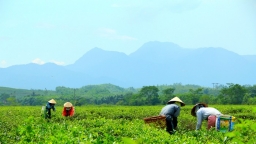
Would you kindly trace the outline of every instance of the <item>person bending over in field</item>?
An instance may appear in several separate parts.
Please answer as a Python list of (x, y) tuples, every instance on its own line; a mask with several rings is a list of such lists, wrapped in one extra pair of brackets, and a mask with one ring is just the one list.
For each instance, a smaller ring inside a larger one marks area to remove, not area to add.
[(180, 106), (185, 106), (185, 103), (181, 101), (178, 97), (174, 97), (174, 98), (168, 101), (166, 106), (163, 107), (160, 113), (160, 115), (162, 115), (166, 117), (166, 131), (170, 134), (174, 134), (175, 130), (177, 130), (177, 126), (178, 122), (177, 117), (179, 116), (180, 112)]
[(48, 101), (45, 108), (45, 118), (48, 119), (49, 118), (50, 120), (51, 116), (51, 108), (54, 112), (55, 111), (55, 107), (54, 107), (56, 103), (57, 102), (53, 99), (52, 99)]
[(208, 126), (207, 128), (209, 129), (213, 127), (215, 127), (216, 117), (216, 115), (222, 115), (220, 111), (214, 108), (210, 107), (208, 107), (208, 105), (204, 103), (197, 103), (196, 106), (195, 104), (191, 110), (191, 115), (197, 117), (197, 121), (196, 130), (202, 129), (201, 128), (202, 122), (203, 120), (207, 120), (208, 122)]
[(68, 116), (72, 117), (70, 116), (73, 116), (75, 111), (73, 106), (72, 103), (68, 102), (67, 101), (64, 105), (63, 112), (62, 110), (62, 115), (66, 117)]

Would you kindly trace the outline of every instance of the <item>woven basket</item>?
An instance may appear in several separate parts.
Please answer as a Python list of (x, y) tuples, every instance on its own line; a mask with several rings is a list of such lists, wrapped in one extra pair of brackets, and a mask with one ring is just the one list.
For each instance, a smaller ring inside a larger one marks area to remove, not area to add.
[(166, 117), (164, 116), (158, 115), (160, 116), (156, 116), (144, 118), (144, 122), (147, 124), (152, 124), (158, 127), (165, 128), (166, 126)]

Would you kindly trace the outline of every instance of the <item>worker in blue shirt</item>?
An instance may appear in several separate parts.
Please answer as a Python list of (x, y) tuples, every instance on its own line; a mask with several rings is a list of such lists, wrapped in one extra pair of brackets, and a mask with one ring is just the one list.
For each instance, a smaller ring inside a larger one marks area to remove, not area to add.
[(208, 107), (208, 105), (204, 103), (196, 103), (198, 104), (194, 105), (191, 111), (191, 115), (197, 117), (197, 121), (196, 130), (202, 129), (201, 128), (202, 122), (203, 120), (207, 120), (208, 122), (208, 130), (211, 127), (215, 127), (215, 122), (217, 114), (218, 115), (222, 115), (220, 111), (214, 108), (210, 107)]
[(177, 130), (178, 119), (177, 118), (180, 114), (180, 106), (185, 106), (185, 103), (181, 101), (178, 97), (174, 97), (174, 98), (168, 101), (166, 106), (163, 107), (160, 113), (160, 115), (165, 116), (166, 118), (166, 131), (170, 134), (174, 134), (175, 130)]
[(51, 108), (54, 112), (55, 111), (55, 107), (54, 107), (56, 103), (57, 102), (53, 99), (52, 99), (48, 101), (45, 108), (45, 116), (46, 120), (48, 117), (50, 120), (51, 116)]

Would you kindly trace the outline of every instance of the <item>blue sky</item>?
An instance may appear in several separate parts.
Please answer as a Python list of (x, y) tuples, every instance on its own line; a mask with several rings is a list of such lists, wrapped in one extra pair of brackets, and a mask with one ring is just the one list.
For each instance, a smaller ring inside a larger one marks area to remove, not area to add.
[(128, 54), (132, 53), (145, 43), (150, 41), (171, 42), (175, 43), (185, 48), (221, 47), (242, 55), (256, 55), (256, 0), (154, 0), (150, 1), (146, 0), (78, 0), (71, 1), (63, 0), (0, 0), (0, 67), (5, 68), (13, 65), (33, 63), (44, 64), (42, 63), (53, 62), (60, 65), (66, 65), (71, 64), (92, 48), (97, 47), (105, 50), (122, 52)]

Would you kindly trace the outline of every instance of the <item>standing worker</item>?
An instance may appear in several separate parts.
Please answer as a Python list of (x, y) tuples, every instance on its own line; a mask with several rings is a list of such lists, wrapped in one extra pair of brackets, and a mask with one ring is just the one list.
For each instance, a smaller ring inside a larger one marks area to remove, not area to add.
[(63, 104), (65, 105), (64, 106), (63, 110), (62, 115), (68, 117), (66, 116), (71, 116), (69, 117), (73, 116), (75, 111), (73, 106), (72, 103), (68, 102), (67, 102)]
[(185, 106), (185, 103), (178, 98), (179, 97), (174, 97), (174, 98), (168, 101), (166, 106), (163, 107), (160, 113), (160, 115), (162, 115), (166, 117), (166, 131), (170, 134), (174, 134), (175, 130), (177, 130), (177, 126), (178, 122), (177, 117), (179, 116), (180, 112), (180, 106)]
[(213, 128), (211, 127), (215, 127), (216, 117), (216, 115), (222, 115), (220, 111), (214, 108), (210, 107), (208, 107), (208, 105), (204, 103), (197, 103), (196, 106), (195, 104), (191, 110), (191, 115), (197, 117), (197, 121), (196, 130), (202, 129), (201, 128), (202, 122), (203, 120), (207, 120), (208, 122), (208, 129)]
[(54, 112), (55, 111), (55, 107), (54, 107), (56, 103), (57, 102), (53, 99), (52, 99), (48, 101), (45, 108), (45, 116), (46, 120), (48, 117), (50, 120), (51, 116), (51, 108)]

